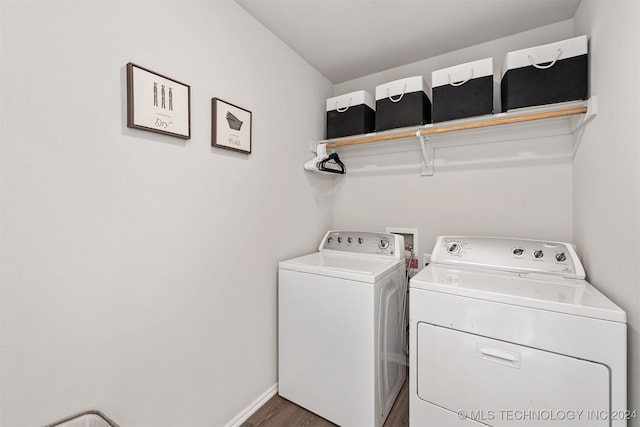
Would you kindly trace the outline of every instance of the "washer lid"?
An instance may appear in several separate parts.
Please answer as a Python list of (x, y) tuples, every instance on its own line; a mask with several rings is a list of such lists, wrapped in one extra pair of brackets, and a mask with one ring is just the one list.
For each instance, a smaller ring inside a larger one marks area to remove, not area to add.
[(626, 323), (626, 313), (585, 280), (566, 278), (545, 274), (505, 272), (466, 267), (453, 267), (444, 265), (430, 264), (410, 280), (410, 287), (412, 288), (510, 304), (587, 317)]
[(360, 256), (351, 256), (339, 254), (317, 252), (308, 255), (280, 262), (279, 269), (296, 271), (369, 283), (373, 283), (385, 275), (391, 270), (402, 264), (402, 261), (394, 260), (369, 258)]

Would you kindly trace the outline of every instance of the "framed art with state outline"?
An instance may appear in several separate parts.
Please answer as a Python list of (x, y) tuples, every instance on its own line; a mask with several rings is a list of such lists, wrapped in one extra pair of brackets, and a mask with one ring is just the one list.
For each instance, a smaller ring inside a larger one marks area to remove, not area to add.
[(212, 147), (218, 147), (249, 154), (251, 153), (252, 113), (250, 111), (227, 102), (218, 98), (212, 98)]
[(190, 86), (132, 63), (127, 63), (127, 127), (165, 134), (183, 139), (190, 139), (191, 135), (190, 128)]

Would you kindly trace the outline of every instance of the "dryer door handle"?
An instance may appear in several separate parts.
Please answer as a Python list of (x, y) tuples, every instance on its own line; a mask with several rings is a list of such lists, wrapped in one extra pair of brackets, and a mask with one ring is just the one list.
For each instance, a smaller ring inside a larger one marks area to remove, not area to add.
[(478, 349), (479, 357), (482, 359), (507, 366), (515, 368), (520, 368), (520, 353), (506, 350), (481, 344), (478, 344)]

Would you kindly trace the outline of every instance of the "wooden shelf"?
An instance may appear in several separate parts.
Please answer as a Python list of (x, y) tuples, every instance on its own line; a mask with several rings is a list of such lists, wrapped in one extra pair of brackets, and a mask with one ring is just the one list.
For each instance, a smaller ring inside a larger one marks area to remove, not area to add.
[[(425, 176), (433, 175), (435, 150), (443, 148), (551, 137), (574, 134), (595, 117), (597, 113), (597, 97), (593, 96), (589, 100), (560, 103), (512, 110), (508, 112), (424, 125), (420, 125), (374, 133), (324, 140), (314, 143), (312, 151), (317, 152), (317, 145), (326, 144), (325, 149), (339, 150), (345, 158), (386, 155), (415, 150), (412, 140), (417, 141), (422, 155), (420, 174)], [(574, 156), (580, 139), (575, 137), (572, 149)], [(366, 144), (387, 142), (387, 144), (377, 144), (377, 148), (367, 149)]]
[(422, 136), (432, 136), (455, 132), (460, 132), (484, 128), (557, 118), (585, 114), (585, 120), (595, 114), (595, 98), (590, 100), (556, 104), (513, 110), (506, 113), (502, 113), (465, 119), (418, 126), (411, 128), (403, 128), (390, 131), (319, 141), (327, 144), (327, 148), (338, 148), (348, 146), (397, 140)]

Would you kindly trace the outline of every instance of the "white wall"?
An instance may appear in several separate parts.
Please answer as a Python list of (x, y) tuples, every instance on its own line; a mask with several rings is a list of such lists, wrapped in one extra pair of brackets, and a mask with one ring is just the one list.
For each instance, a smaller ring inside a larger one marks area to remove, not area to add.
[[(376, 229), (392, 226), (420, 228), (423, 253), (431, 247), (437, 234), (454, 233), (516, 236), (576, 241), (592, 282), (628, 311), (630, 323), (630, 407), (639, 409), (640, 199), (638, 103), (639, 87), (638, 2), (583, 2), (574, 19), (333, 86), (231, 1), (58, 2), (2, 0), (2, 21), (0, 311), (0, 426), (41, 425), (82, 410), (100, 408), (123, 426), (223, 425), (276, 382), (276, 261), (312, 250), (327, 227)], [(390, 148), (344, 150), (350, 175), (338, 181), (305, 173), (300, 166), (309, 158), (310, 143), (323, 137), (324, 98), (418, 73), (427, 76), (436, 69), (492, 55), (498, 71), (505, 51), (570, 37), (574, 34), (590, 34), (592, 92), (599, 96), (599, 116), (585, 129), (572, 167), (570, 137), (527, 138), (466, 147), (437, 148), (436, 175), (420, 177), (418, 147), (411, 141)], [(185, 141), (126, 128), (125, 65), (129, 60), (192, 85), (192, 140)], [(250, 156), (210, 148), (210, 99), (215, 95), (253, 111), (253, 152)]]
[[(574, 163), (574, 236), (590, 280), (603, 292), (626, 310), (628, 318), (629, 408), (640, 412), (640, 137), (640, 84), (638, 80), (640, 65), (640, 2), (619, 0), (606, 2), (583, 0), (575, 16), (576, 33), (589, 34), (590, 48), (591, 93), (598, 96), (598, 117), (584, 129)], [(640, 419), (629, 425), (640, 426)]]
[[(349, 171), (336, 196), (334, 222), (335, 228), (351, 228), (384, 229), (388, 226), (419, 228), (421, 252), (429, 252), (439, 234), (488, 235), (572, 241), (572, 194), (571, 139), (569, 135), (540, 138), (534, 137), (517, 130), (476, 132), (473, 137), (490, 143), (463, 147), (448, 147), (441, 145), (435, 151), (434, 176), (421, 176), (419, 146), (417, 142), (371, 144), (350, 150), (342, 149)], [(375, 86), (384, 82), (415, 75), (423, 75), (429, 83), (433, 70), (493, 56), (495, 77), (498, 81), (505, 52), (573, 37), (573, 21), (569, 20), (471, 47), (336, 85), (335, 95), (362, 89), (374, 92)], [(469, 134), (458, 133), (443, 139), (452, 143), (467, 139)]]
[[(332, 222), (331, 181), (308, 175), (301, 166), (310, 157), (309, 142), (323, 137), (324, 99), (331, 95), (334, 86), (232, 1), (9, 1), (2, 1), (2, 192), (0, 337), (2, 348), (0, 425), (8, 427), (45, 424), (86, 409), (100, 409), (123, 426), (222, 426), (277, 382), (276, 297), (277, 260), (311, 251)], [(191, 85), (192, 137), (189, 141), (126, 128), (125, 64), (130, 61)], [(253, 154), (246, 155), (210, 147), (210, 104), (214, 95), (253, 111)]]

